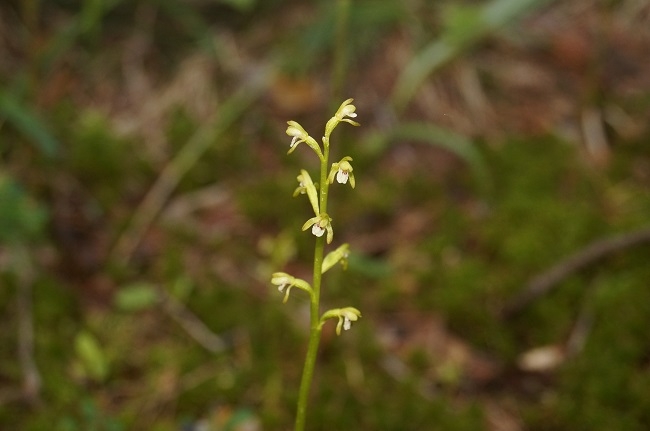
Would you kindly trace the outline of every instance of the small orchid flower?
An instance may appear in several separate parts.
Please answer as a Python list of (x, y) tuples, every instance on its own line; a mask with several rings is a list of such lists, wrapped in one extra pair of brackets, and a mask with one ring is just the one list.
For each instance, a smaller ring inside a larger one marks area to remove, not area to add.
[(311, 233), (317, 237), (322, 237), (325, 232), (327, 232), (327, 244), (331, 243), (333, 238), (333, 230), (331, 224), (332, 219), (325, 213), (323, 213), (306, 221), (302, 227), (303, 231), (307, 230), (310, 226), (312, 228)]
[(324, 313), (320, 320), (321, 327), (327, 319), (334, 318), (338, 318), (338, 322), (336, 327), (336, 331), (337, 335), (341, 335), (341, 329), (346, 330), (346, 331), (350, 329), (353, 322), (357, 321), (361, 316), (361, 312), (357, 309), (353, 307), (347, 307), (340, 309), (333, 309), (328, 311)]
[(292, 136), (292, 140), (290, 146), (291, 149), (294, 149), (300, 142), (305, 142), (308, 136), (309, 136), (305, 130), (298, 123), (294, 121), (288, 121), (289, 126), (286, 131), (287, 135)]
[(352, 120), (344, 118), (349, 117), (354, 118), (358, 115), (354, 112), (356, 111), (356, 107), (350, 103), (354, 100), (351, 98), (343, 102), (339, 108), (335, 116), (339, 121), (344, 121), (356, 126), (360, 125)]
[(323, 158), (322, 153), (318, 144), (304, 129), (300, 124), (294, 121), (287, 121), (288, 127), (286, 131), (286, 134), (292, 137), (289, 150), (287, 154), (292, 153), (297, 147), (300, 143), (304, 142), (314, 150), (321, 159)]
[(359, 126), (359, 123), (350, 119), (351, 118), (356, 118), (356, 107), (350, 103), (354, 100), (351, 98), (343, 102), (338, 109), (334, 116), (327, 122), (325, 130), (324, 142), (329, 142), (329, 137), (332, 132), (337, 125), (341, 122), (346, 122), (350, 124), (355, 126)]
[(286, 273), (282, 272), (277, 272), (272, 275), (271, 284), (278, 286), (278, 291), (285, 294), (283, 304), (287, 302), (290, 292), (291, 288), (295, 286), (312, 294), (312, 289), (310, 285), (305, 281), (301, 279), (296, 278)]
[[(341, 323), (344, 330), (348, 331), (351, 327), (351, 322), (357, 321), (360, 316), (361, 318), (361, 313), (358, 309), (351, 307), (347, 307), (341, 310), (341, 317), (339, 318), (339, 322), (337, 325), (337, 335), (341, 335), (340, 334)], [(343, 322), (341, 322), (341, 318), (343, 318)]]
[(328, 177), (328, 181), (330, 184), (333, 183), (335, 176), (338, 183), (342, 184), (346, 184), (349, 178), (351, 187), (354, 188), (355, 186), (355, 180), (353, 172), (352, 174), (353, 168), (349, 162), (352, 161), (352, 157), (346, 156), (338, 162), (333, 163)]
[(303, 180), (302, 175), (298, 175), (297, 179), (299, 183), (298, 187), (294, 190), (293, 197), (297, 197), (300, 194), (304, 194), (306, 193), (306, 189), (305, 184)]

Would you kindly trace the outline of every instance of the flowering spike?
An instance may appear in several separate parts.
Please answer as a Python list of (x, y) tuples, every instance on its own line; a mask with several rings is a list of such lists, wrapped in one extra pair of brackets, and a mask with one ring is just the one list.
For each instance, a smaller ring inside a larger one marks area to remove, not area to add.
[(360, 125), (354, 120), (357, 116), (353, 99), (347, 99), (340, 106), (332, 118), (327, 121), (321, 144), (317, 143), (300, 124), (294, 121), (288, 121), (287, 134), (292, 138), (288, 154), (292, 153), (298, 145), (304, 142), (317, 154), (320, 160), (320, 177), (319, 184), (315, 184), (306, 170), (301, 170), (297, 178), (299, 184), (292, 195), (307, 194), (314, 213), (302, 226), (303, 231), (310, 229), (312, 234), (320, 239), (315, 242), (313, 288), (309, 283), (283, 272), (277, 272), (272, 275), (271, 282), (284, 295), (283, 302), (287, 302), (292, 288), (296, 286), (310, 294), (310, 340), (308, 346), (299, 395), (295, 430), (304, 430), (305, 415), (310, 386), (315, 364), (322, 327), (328, 319), (337, 319), (336, 332), (339, 336), (343, 330), (347, 331), (361, 316), (360, 311), (353, 307), (348, 307), (329, 310), (318, 319), (322, 274), (339, 263), (346, 269), (350, 245), (344, 244), (328, 254), (323, 258), (325, 243), (332, 243), (333, 236), (332, 220), (325, 211), (327, 207), (329, 185), (336, 181), (341, 184), (350, 184), (353, 189), (355, 184), (351, 157), (347, 156), (329, 166), (330, 135), (340, 122), (345, 122), (354, 126)]

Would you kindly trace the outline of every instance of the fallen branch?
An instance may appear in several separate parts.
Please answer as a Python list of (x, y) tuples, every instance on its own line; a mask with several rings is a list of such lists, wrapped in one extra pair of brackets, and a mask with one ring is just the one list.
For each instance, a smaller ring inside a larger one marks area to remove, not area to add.
[(18, 329), (18, 358), (23, 374), (23, 396), (29, 402), (35, 404), (40, 401), (41, 383), (41, 375), (36, 364), (35, 357), (33, 301), (33, 294), (32, 290), (35, 273), (27, 248), (19, 246), (13, 250), (13, 254), (18, 286), (17, 299)]
[(185, 305), (169, 294), (163, 288), (158, 288), (158, 293), (161, 303), (163, 311), (169, 315), (174, 320), (186, 331), (188, 335), (207, 350), (213, 353), (218, 353), (224, 351), (227, 347), (226, 343), (216, 334), (209, 329), (205, 323), (188, 309)]
[(245, 114), (246, 110), (261, 96), (272, 76), (268, 68), (260, 66), (258, 71), (249, 79), (221, 106), (212, 119), (200, 127), (175, 157), (167, 164), (138, 207), (126, 227), (117, 240), (111, 252), (111, 261), (116, 261), (123, 265), (127, 265), (145, 234), (161, 211), (180, 182), (190, 169), (194, 166), (207, 150), (217, 142), (232, 124)]
[(520, 293), (513, 298), (503, 311), (504, 317), (510, 317), (519, 313), (532, 302), (543, 295), (549, 293), (553, 288), (570, 275), (612, 254), (627, 248), (650, 242), (650, 226), (645, 228), (625, 234), (618, 235), (596, 241), (579, 251), (571, 255), (545, 271), (532, 278)]

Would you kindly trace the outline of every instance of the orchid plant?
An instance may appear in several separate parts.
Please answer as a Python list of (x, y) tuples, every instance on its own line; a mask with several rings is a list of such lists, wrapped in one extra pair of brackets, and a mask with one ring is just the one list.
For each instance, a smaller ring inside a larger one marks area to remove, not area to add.
[(294, 431), (303, 431), (305, 426), (308, 396), (313, 375), (322, 328), (329, 319), (337, 320), (336, 332), (339, 336), (342, 330), (349, 330), (352, 324), (361, 317), (360, 311), (353, 307), (335, 308), (320, 314), (320, 300), (322, 275), (334, 266), (339, 263), (346, 269), (350, 245), (344, 244), (325, 255), (325, 245), (332, 243), (334, 234), (332, 219), (327, 212), (329, 186), (334, 183), (348, 184), (354, 189), (355, 183), (351, 157), (347, 156), (329, 166), (330, 136), (333, 131), (340, 123), (345, 122), (355, 126), (360, 126), (353, 118), (357, 117), (356, 108), (352, 103), (353, 98), (343, 102), (333, 117), (326, 123), (324, 135), (320, 144), (306, 132), (302, 126), (294, 121), (288, 121), (287, 135), (292, 137), (288, 154), (292, 153), (302, 142), (312, 149), (320, 160), (320, 174), (319, 183), (314, 183), (306, 170), (301, 170), (297, 178), (299, 184), (293, 193), (294, 197), (306, 194), (315, 215), (308, 219), (302, 226), (303, 232), (309, 229), (316, 238), (314, 256), (313, 275), (312, 284), (283, 272), (277, 272), (272, 275), (271, 281), (284, 296), (283, 302), (287, 302), (293, 287), (305, 291), (310, 297), (310, 332), (308, 346), (302, 375)]

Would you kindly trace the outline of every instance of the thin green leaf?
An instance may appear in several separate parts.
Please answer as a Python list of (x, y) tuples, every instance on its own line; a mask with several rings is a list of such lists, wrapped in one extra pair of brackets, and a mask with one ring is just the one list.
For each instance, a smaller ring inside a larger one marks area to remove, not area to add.
[(426, 123), (405, 123), (396, 127), (389, 135), (389, 140), (402, 139), (419, 141), (445, 149), (453, 153), (466, 162), (471, 168), (480, 186), (485, 190), (491, 188), (491, 179), (484, 161), (480, 153), (476, 148), (471, 140), (450, 130)]
[(407, 64), (400, 76), (393, 92), (393, 103), (398, 111), (403, 110), (421, 84), (429, 75), (443, 66), (490, 33), (518, 18), (525, 13), (542, 6), (552, 0), (494, 0), (484, 6), (471, 10), (467, 6), (461, 10), (457, 8), (448, 17), (446, 32), (438, 39), (429, 44)]
[(108, 375), (108, 362), (102, 349), (97, 339), (89, 332), (85, 330), (80, 331), (75, 338), (75, 351), (89, 377), (97, 381), (104, 381)]
[(51, 157), (55, 155), (59, 150), (59, 143), (51, 134), (43, 121), (29, 108), (23, 104), (12, 95), (4, 91), (0, 90), (0, 116), (4, 117), (10, 123), (21, 133), (26, 137), (46, 156)]
[(137, 311), (152, 307), (159, 302), (159, 296), (156, 289), (153, 285), (145, 283), (136, 283), (124, 287), (120, 289), (115, 297), (115, 305), (120, 309), (124, 311)]
[(8, 176), (0, 173), (0, 243), (25, 243), (39, 238), (43, 233), (47, 217), (47, 213), (45, 208), (27, 194), (21, 186)]

